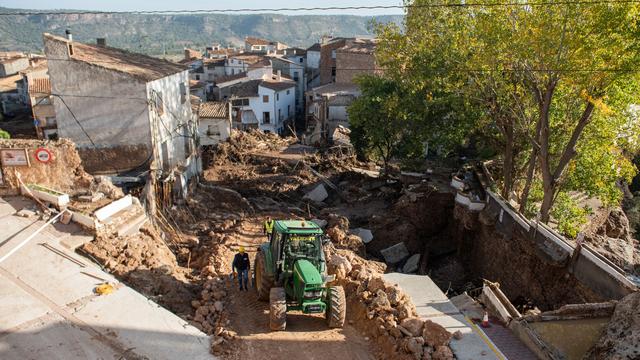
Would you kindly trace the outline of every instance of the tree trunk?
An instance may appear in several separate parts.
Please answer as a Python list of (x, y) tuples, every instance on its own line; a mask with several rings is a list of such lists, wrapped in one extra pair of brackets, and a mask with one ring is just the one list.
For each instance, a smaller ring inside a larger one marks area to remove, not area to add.
[(504, 156), (503, 171), (503, 182), (502, 197), (508, 201), (513, 187), (514, 171), (514, 147), (513, 128), (512, 124), (508, 124), (504, 126), (505, 146)]
[(519, 204), (519, 211), (523, 214), (526, 209), (530, 190), (533, 179), (533, 176), (535, 172), (535, 168), (538, 152), (536, 145), (534, 143), (528, 166), (524, 188), (523, 188)]

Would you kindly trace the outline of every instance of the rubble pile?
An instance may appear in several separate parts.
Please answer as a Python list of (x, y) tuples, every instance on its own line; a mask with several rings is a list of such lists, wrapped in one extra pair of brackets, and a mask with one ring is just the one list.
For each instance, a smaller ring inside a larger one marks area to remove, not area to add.
[(214, 166), (219, 166), (227, 164), (229, 162), (234, 162), (245, 163), (249, 159), (251, 151), (263, 150), (272, 151), (278, 150), (294, 142), (295, 138), (283, 138), (275, 134), (262, 132), (258, 130), (242, 131), (233, 130), (229, 138), (226, 142), (219, 144), (211, 156), (211, 162), (207, 165)]
[(365, 245), (361, 237), (357, 235), (350, 233), (349, 226), (349, 221), (346, 217), (335, 214), (329, 214), (327, 221), (327, 224), (325, 232), (335, 246), (340, 249), (347, 249), (352, 251), (360, 256), (365, 256), (366, 252)]
[(590, 351), (585, 355), (584, 359), (637, 359), (640, 355), (640, 292), (635, 292), (628, 295), (619, 301), (616, 306), (612, 317), (602, 336)]
[[(355, 310), (356, 321), (376, 339), (388, 353), (387, 355), (397, 358), (404, 355), (408, 358), (423, 359), (445, 360), (454, 359), (453, 353), (448, 345), (453, 335), (441, 326), (428, 320), (425, 321), (417, 317), (415, 306), (409, 297), (398, 287), (385, 281), (381, 275), (386, 270), (386, 264), (363, 259), (350, 250), (339, 250), (329, 246), (326, 250), (329, 272), (335, 275), (338, 283), (344, 286), (350, 305), (351, 311)], [(358, 312), (357, 307), (362, 308)]]
[(601, 215), (594, 218), (585, 233), (584, 239), (587, 244), (599, 253), (626, 271), (640, 277), (640, 241), (633, 238), (630, 230), (629, 221), (622, 209), (618, 208), (606, 209)]
[(211, 352), (215, 355), (220, 355), (224, 352), (228, 352), (228, 345), (236, 338), (236, 334), (231, 330), (224, 328), (228, 323), (227, 315), (225, 311), (225, 301), (227, 297), (227, 284), (222, 277), (210, 277), (203, 285), (199, 297), (191, 301), (191, 305), (195, 312), (193, 316), (188, 316), (189, 322), (195, 327), (211, 336)]

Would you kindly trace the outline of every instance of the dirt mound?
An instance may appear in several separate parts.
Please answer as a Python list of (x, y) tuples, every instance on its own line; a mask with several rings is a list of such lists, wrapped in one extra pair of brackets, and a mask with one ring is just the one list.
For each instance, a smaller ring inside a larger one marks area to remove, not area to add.
[[(73, 195), (80, 190), (87, 189), (90, 185), (92, 178), (83, 168), (75, 144), (69, 140), (63, 139), (56, 141), (40, 140), (0, 139), (0, 148), (27, 149), (30, 167), (17, 167), (12, 171), (8, 171), (9, 167), (5, 167), (3, 174), (6, 187), (0, 188), (0, 195), (18, 194), (19, 188), (19, 182), (16, 176), (18, 172), (22, 181), (26, 184), (34, 183)], [(44, 148), (52, 154), (52, 160), (47, 163), (42, 163), (36, 160), (35, 153), (38, 148)]]
[(627, 296), (618, 302), (615, 309), (612, 317), (603, 335), (589, 352), (585, 355), (584, 359), (636, 359), (640, 358), (640, 292), (636, 292)]
[(631, 236), (628, 219), (622, 209), (618, 208), (606, 209), (600, 216), (596, 216), (585, 232), (585, 242), (596, 251), (623, 269), (635, 275), (640, 276), (640, 242)]

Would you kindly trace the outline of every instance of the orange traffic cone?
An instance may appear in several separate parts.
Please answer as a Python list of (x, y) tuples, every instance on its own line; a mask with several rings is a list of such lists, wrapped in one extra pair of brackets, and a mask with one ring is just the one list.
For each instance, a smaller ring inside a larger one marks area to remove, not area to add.
[(485, 312), (483, 318), (482, 323), (481, 321), (481, 325), (483, 328), (487, 328), (490, 327), (488, 316), (488, 314), (489, 313)]

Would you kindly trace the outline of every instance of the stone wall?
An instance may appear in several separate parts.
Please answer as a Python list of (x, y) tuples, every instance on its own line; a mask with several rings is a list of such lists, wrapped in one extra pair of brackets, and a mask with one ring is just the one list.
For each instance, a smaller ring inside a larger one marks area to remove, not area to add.
[(336, 58), (336, 83), (353, 83), (356, 76), (364, 74), (374, 74), (376, 67), (375, 55), (372, 53), (358, 53), (342, 51), (337, 51)]

